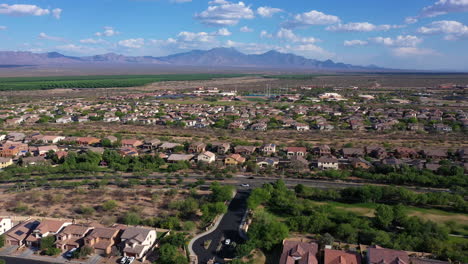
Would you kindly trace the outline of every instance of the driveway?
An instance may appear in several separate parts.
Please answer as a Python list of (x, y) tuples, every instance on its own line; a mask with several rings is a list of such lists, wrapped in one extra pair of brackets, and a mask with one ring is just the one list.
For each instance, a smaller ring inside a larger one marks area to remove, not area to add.
[[(196, 240), (193, 244), (193, 250), (198, 257), (198, 264), (206, 264), (211, 259), (215, 258), (216, 262), (223, 263), (225, 258), (234, 258), (235, 254), (235, 248), (231, 245), (224, 245), (225, 239), (229, 239), (237, 244), (243, 243), (244, 241), (239, 234), (239, 228), (243, 217), (247, 208), (247, 199), (251, 190), (239, 190), (234, 198), (231, 202), (228, 208), (228, 212), (224, 216), (216, 229), (212, 232)], [(211, 241), (208, 249), (204, 249), (205, 241)]]

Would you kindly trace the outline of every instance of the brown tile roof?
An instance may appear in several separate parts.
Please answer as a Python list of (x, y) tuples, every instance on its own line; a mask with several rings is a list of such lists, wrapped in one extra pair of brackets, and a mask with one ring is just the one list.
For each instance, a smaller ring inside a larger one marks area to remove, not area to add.
[(5, 234), (7, 236), (14, 239), (19, 241), (23, 241), (39, 224), (39, 222), (34, 220), (30, 220), (28, 221), (20, 224), (14, 227)]
[[(315, 243), (308, 243), (296, 241), (291, 241), (285, 240), (283, 243), (283, 251), (280, 259), (279, 264), (317, 264), (318, 262), (316, 256), (318, 249), (318, 245)], [(297, 258), (298, 262), (295, 261)]]
[(360, 264), (361, 262), (361, 258), (359, 254), (355, 253), (350, 253), (338, 250), (326, 249), (325, 248), (324, 255), (324, 264)]
[(378, 246), (374, 246), (376, 247), (369, 247), (367, 251), (367, 256), (369, 264), (383, 264), (381, 263), (390, 264), (408, 264), (410, 263), (408, 254), (404, 251), (382, 248)]

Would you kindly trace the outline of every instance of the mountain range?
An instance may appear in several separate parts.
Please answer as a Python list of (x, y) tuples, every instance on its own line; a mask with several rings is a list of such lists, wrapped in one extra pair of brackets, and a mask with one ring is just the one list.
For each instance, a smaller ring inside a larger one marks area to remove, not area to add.
[(282, 53), (274, 50), (261, 54), (245, 54), (233, 48), (215, 48), (210, 50), (194, 50), (162, 57), (144, 56), (126, 56), (113, 53), (91, 56), (78, 57), (74, 56), (67, 56), (57, 52), (40, 53), (7, 51), (0, 51), (0, 65), (17, 66), (71, 65), (107, 64), (130, 65), (134, 64), (149, 65), (192, 66), (219, 67), (236, 67), (278, 69), (295, 69), (345, 71), (367, 71), (384, 70), (374, 65), (366, 66), (359, 66), (348, 64), (335, 62), (331, 60), (319, 61), (321, 60), (310, 59), (290, 53)]

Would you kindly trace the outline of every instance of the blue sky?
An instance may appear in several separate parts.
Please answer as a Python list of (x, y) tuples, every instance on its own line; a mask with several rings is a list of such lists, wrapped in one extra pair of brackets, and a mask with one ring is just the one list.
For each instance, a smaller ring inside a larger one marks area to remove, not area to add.
[(273, 49), (283, 52), (290, 52), (310, 58), (325, 59), (363, 65), (374, 64), (386, 67), (414, 69), (468, 70), (468, 0), (272, 0), (246, 0), (242, 2), (223, 0), (19, 0), (0, 0), (0, 50), (7, 50), (41, 52), (56, 51), (69, 55), (92, 55), (113, 52), (128, 55), (144, 55), (161, 56), (196, 49), (208, 49), (216, 47), (233, 47), (245, 53), (262, 53)]

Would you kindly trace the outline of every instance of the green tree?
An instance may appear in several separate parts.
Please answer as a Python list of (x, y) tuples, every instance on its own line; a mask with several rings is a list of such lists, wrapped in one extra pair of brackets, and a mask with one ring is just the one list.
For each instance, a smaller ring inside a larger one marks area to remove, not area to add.
[(281, 222), (276, 220), (273, 216), (267, 213), (262, 213), (256, 216), (248, 232), (249, 238), (254, 242), (255, 246), (263, 249), (270, 250), (275, 246), (278, 245), (288, 236), (289, 232), (288, 228), (285, 224)]
[(0, 235), (0, 248), (4, 247), (5, 245), (5, 236), (4, 235)]
[(102, 208), (105, 211), (111, 211), (117, 208), (118, 205), (116, 201), (114, 200), (108, 200), (103, 203)]
[(376, 209), (375, 212), (375, 220), (377, 225), (382, 228), (387, 229), (393, 221), (394, 219), (394, 212), (392, 207), (387, 205), (379, 204)]
[(141, 222), (141, 218), (137, 213), (133, 212), (128, 212), (124, 215), (123, 219), (123, 223), (127, 225), (139, 225)]

